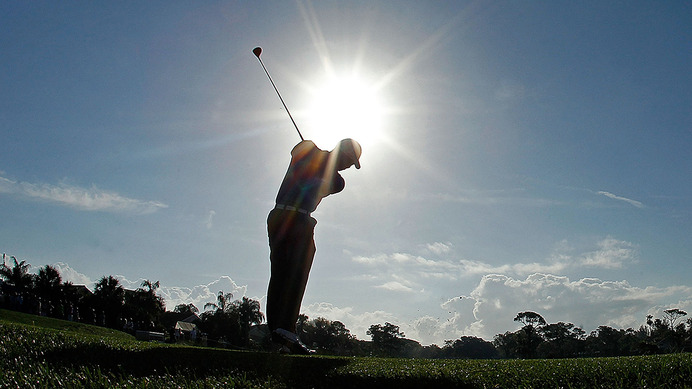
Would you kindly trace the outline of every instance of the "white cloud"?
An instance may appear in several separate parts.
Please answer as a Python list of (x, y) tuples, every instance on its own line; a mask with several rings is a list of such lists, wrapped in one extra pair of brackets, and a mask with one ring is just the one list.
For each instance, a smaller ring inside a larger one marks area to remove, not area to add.
[[(637, 326), (641, 324), (647, 310), (680, 291), (673, 288), (660, 289), (631, 287), (626, 281), (617, 282), (586, 278), (571, 282), (567, 277), (552, 275), (592, 268), (616, 269), (625, 267), (637, 260), (637, 247), (632, 243), (610, 237), (605, 237), (593, 243), (592, 247), (577, 251), (565, 241), (556, 243), (555, 251), (542, 261), (506, 264), (494, 264), (464, 259), (458, 261), (434, 259), (433, 250), (426, 250), (431, 257), (404, 253), (380, 254), (369, 257), (362, 256), (352, 259), (355, 263), (368, 268), (368, 277), (359, 279), (364, 285), (401, 294), (417, 304), (429, 302), (430, 297), (443, 295), (455, 289), (461, 277), (482, 276), (478, 286), (465, 296), (450, 299), (441, 305), (437, 315), (434, 308), (427, 307), (422, 315), (396, 324), (421, 343), (438, 343), (467, 335), (491, 339), (494, 335), (515, 329), (517, 325), (512, 319), (520, 311), (533, 310), (545, 316), (546, 320), (571, 321), (589, 331), (600, 325), (625, 326)], [(448, 258), (454, 255), (451, 245), (431, 244), (423, 247), (450, 248), (439, 251)]]
[(412, 288), (401, 283), (402, 282), (395, 281), (391, 281), (384, 284), (377, 286), (377, 288), (379, 288), (391, 291), (398, 292), (414, 292), (416, 291)]
[(611, 237), (607, 237), (597, 242), (594, 250), (576, 255), (569, 254), (570, 249), (565, 242), (560, 242), (556, 251), (544, 262), (539, 262), (493, 265), (478, 261), (460, 260), (462, 274), (487, 274), (491, 273), (525, 275), (535, 273), (559, 274), (569, 270), (585, 268), (619, 269), (628, 264), (636, 262), (638, 253), (636, 246), (630, 242), (615, 239)]
[(477, 204), (482, 205), (511, 205), (523, 207), (531, 207), (542, 208), (563, 205), (562, 201), (550, 199), (530, 197), (526, 195), (524, 190), (518, 189), (511, 189), (507, 190), (501, 190), (479, 191), (468, 190), (460, 193), (451, 194), (447, 193), (436, 193), (426, 194), (412, 200), (428, 202), (432, 200), (450, 203)]
[[(470, 295), (448, 301), (442, 307), (449, 310), (451, 318), (457, 321), (456, 326), (466, 334), (490, 339), (496, 334), (514, 330), (519, 327), (513, 320), (517, 313), (524, 311), (533, 311), (539, 313), (549, 322), (571, 322), (588, 332), (593, 330), (600, 325), (607, 325), (619, 328), (638, 327), (644, 323), (647, 311), (674, 298), (692, 298), (692, 288), (681, 286), (673, 286), (665, 288), (632, 286), (626, 281), (606, 281), (594, 278), (585, 278), (572, 282), (568, 277), (537, 273), (529, 275), (526, 279), (517, 279), (505, 275), (493, 274), (485, 275)], [(473, 309), (469, 311), (468, 301), (473, 301)]]
[(394, 266), (407, 267), (420, 272), (426, 272), (438, 270), (457, 270), (459, 266), (449, 261), (443, 260), (434, 260), (423, 257), (405, 253), (395, 253), (391, 254), (379, 254), (371, 257), (357, 256), (353, 258), (353, 261), (362, 264), (375, 266), (382, 265), (389, 267)]
[(460, 262), (461, 268), (461, 272), (468, 275), (480, 274), (495, 273), (506, 273), (512, 271), (512, 266), (506, 264), (495, 266), (482, 262), (478, 261), (466, 260), (462, 259)]
[(88, 289), (93, 290), (94, 284), (95, 282), (85, 275), (80, 273), (73, 269), (67, 264), (62, 262), (58, 262), (52, 265), (52, 266), (56, 268), (61, 276), (63, 282), (70, 282), (75, 285), (85, 285)]
[[(442, 326), (439, 320), (431, 316), (424, 316), (414, 320), (410, 327), (411, 328), (403, 333), (410, 339), (414, 339), (425, 345), (434, 343), (442, 346), (439, 341), (443, 332)], [(452, 339), (457, 338), (457, 336), (453, 336)]]
[(406, 323), (402, 326), (407, 330), (407, 336), (418, 341), (422, 344), (435, 344), (442, 346), (445, 340), (454, 340), (460, 338), (461, 336), (474, 334), (478, 332), (473, 327), (477, 321), (473, 314), (475, 300), (463, 296), (451, 299), (440, 305), (439, 314), (434, 316), (428, 315), (414, 319), (411, 323)]
[(218, 279), (208, 284), (195, 286), (191, 288), (181, 287), (170, 287), (162, 286), (159, 290), (159, 295), (165, 299), (167, 309), (172, 310), (179, 304), (187, 304), (192, 303), (203, 313), (205, 303), (215, 303), (217, 300), (218, 292), (229, 293), (233, 293), (233, 299), (239, 299), (247, 294), (247, 286), (241, 286), (237, 284), (229, 276), (223, 276)]
[(216, 213), (214, 210), (210, 210), (212, 211), (209, 211), (206, 222), (206, 228), (208, 229), (212, 229), (213, 227), (213, 220)]
[(635, 261), (637, 252), (634, 244), (625, 241), (621, 241), (608, 237), (598, 242), (598, 250), (584, 254), (579, 260), (579, 263), (585, 266), (597, 267), (609, 269), (622, 268), (625, 263)]
[(452, 249), (453, 245), (451, 243), (433, 242), (435, 243), (428, 244), (426, 245), (426, 249), (431, 253), (439, 255), (449, 253)]
[[(456, 261), (445, 259), (433, 259), (406, 253), (380, 254), (368, 257), (362, 256), (353, 257), (353, 261), (364, 266), (379, 267), (382, 271), (368, 273), (378, 275), (371, 277), (371, 282), (376, 283), (380, 287), (390, 290), (411, 291), (410, 289), (394, 283), (390, 278), (396, 273), (400, 278), (399, 284), (403, 278), (409, 282), (403, 285), (408, 286), (417, 283), (424, 283), (424, 279), (445, 280), (453, 281), (463, 277), (496, 273), (521, 276), (536, 273), (560, 274), (570, 270), (585, 268), (620, 269), (631, 263), (636, 262), (638, 253), (635, 245), (629, 242), (615, 239), (611, 237), (606, 237), (595, 243), (594, 249), (578, 254), (571, 253), (572, 249), (563, 241), (558, 244), (555, 252), (542, 262), (535, 262), (504, 264), (490, 264), (486, 262), (462, 259)], [(452, 246), (447, 244), (434, 243), (426, 246), (428, 249), (433, 248), (446, 256), (452, 255)]]
[(398, 293), (410, 293), (422, 291), (421, 285), (433, 281), (441, 280), (452, 281), (456, 280), (459, 274), (459, 265), (446, 260), (435, 260), (416, 255), (404, 253), (395, 253), (391, 254), (379, 254), (371, 257), (357, 256), (352, 259), (356, 263), (377, 269), (366, 271), (367, 277), (358, 278), (372, 287)]
[(380, 264), (386, 263), (388, 256), (384, 254), (380, 254), (378, 255), (369, 257), (363, 256), (356, 256), (352, 258), (353, 261), (358, 263), (375, 265)]
[(461, 272), (467, 275), (495, 273), (508, 274), (516, 274), (523, 275), (538, 272), (555, 273), (559, 273), (563, 271), (571, 265), (568, 257), (564, 257), (557, 261), (549, 261), (545, 263), (534, 262), (530, 263), (503, 264), (494, 266), (483, 262), (467, 260), (460, 260)]
[(83, 211), (100, 211), (116, 213), (122, 212), (136, 214), (146, 214), (155, 212), (169, 206), (157, 201), (146, 201), (124, 197), (114, 192), (105, 191), (93, 186), (89, 189), (63, 183), (56, 185), (41, 183), (33, 183), (13, 181), (0, 176), (0, 193), (10, 193), (25, 199), (55, 203)]
[(605, 196), (615, 200), (622, 201), (626, 202), (638, 208), (643, 208), (644, 206), (641, 202), (623, 197), (615, 195), (615, 194), (605, 191), (598, 191), (597, 194)]

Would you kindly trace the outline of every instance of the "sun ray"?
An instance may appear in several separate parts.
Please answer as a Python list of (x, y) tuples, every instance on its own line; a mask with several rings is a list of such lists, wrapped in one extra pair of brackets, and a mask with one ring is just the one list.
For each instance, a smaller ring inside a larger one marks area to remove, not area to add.
[(305, 21), (305, 23), (315, 48), (322, 62), (323, 67), (329, 72), (332, 72), (333, 67), (330, 58), (325, 39), (317, 16), (311, 3), (304, 4), (303, 2), (298, 2), (298, 6), (301, 14)]
[[(411, 86), (410, 75), (415, 67), (424, 60), (435, 55), (446, 38), (461, 25), (470, 26), (473, 14), (480, 8), (477, 3), (471, 4), (425, 39), (412, 47), (395, 65), (379, 75), (373, 71), (378, 64), (373, 54), (375, 40), (370, 36), (371, 26), (365, 20), (356, 43), (357, 50), (350, 52), (350, 63), (337, 63), (331, 50), (337, 50), (325, 39), (319, 17), (310, 3), (299, 1), (298, 6), (311, 39), (322, 65), (322, 71), (313, 78), (298, 81), (308, 93), (308, 98), (299, 113), (301, 128), (305, 128), (306, 137), (315, 141), (318, 146), (327, 149), (333, 147), (341, 138), (350, 137), (356, 139), (363, 145), (363, 154), (366, 159), (369, 153), (379, 153), (376, 149), (384, 147), (405, 160), (415, 159), (417, 167), (435, 176), (444, 176), (443, 170), (430, 165), (424, 156), (411, 148), (410, 142), (400, 139), (410, 121), (405, 119), (413, 115), (425, 115), (430, 113), (428, 106), (406, 106), (391, 100), (393, 96), (386, 91), (394, 84), (401, 83)], [(376, 23), (377, 19), (374, 14), (369, 22)]]

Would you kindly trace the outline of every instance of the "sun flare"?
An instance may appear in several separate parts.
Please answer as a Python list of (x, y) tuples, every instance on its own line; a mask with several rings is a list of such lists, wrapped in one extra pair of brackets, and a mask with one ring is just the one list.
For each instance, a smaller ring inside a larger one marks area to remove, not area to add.
[(318, 83), (319, 87), (314, 90), (307, 114), (307, 118), (314, 134), (313, 140), (321, 147), (330, 148), (343, 138), (353, 138), (363, 145), (364, 149), (368, 149), (379, 141), (383, 131), (384, 107), (375, 87), (354, 75), (343, 77), (332, 76), (328, 79)]

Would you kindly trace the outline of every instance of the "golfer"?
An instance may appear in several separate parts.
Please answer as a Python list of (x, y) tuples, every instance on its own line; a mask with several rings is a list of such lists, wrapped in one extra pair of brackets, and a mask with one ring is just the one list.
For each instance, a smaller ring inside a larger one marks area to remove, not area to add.
[(360, 168), (361, 145), (352, 139), (343, 139), (333, 151), (322, 151), (311, 140), (305, 140), (296, 145), (291, 152), (291, 161), (276, 198), (276, 207), (269, 213), (267, 222), (270, 251), (271, 273), (267, 294), (266, 313), (268, 326), (272, 334), (272, 340), (281, 347), (281, 353), (309, 354), (313, 352), (301, 342), (296, 332), (296, 325), (315, 252), (314, 229), (317, 222), (311, 215), (323, 198), (342, 191), (346, 182), (338, 172), (353, 166)]

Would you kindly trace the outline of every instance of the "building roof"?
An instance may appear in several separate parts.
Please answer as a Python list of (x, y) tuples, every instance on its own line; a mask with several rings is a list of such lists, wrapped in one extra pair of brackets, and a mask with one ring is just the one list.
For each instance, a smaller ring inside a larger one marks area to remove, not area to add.
[(63, 290), (72, 290), (74, 291), (81, 296), (89, 295), (93, 294), (89, 288), (84, 285), (78, 285), (68, 284), (66, 285), (62, 285)]
[(193, 313), (193, 314), (189, 316), (182, 320), (181, 321), (189, 323), (193, 323), (192, 322), (201, 320), (199, 316), (195, 313)]
[(190, 332), (194, 330), (197, 331), (197, 327), (196, 324), (184, 322), (182, 321), (178, 321), (175, 326), (175, 329), (181, 330), (186, 332)]

